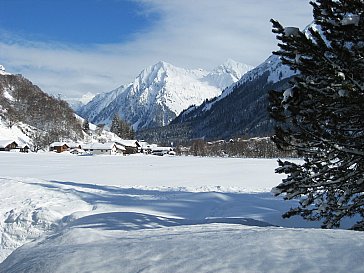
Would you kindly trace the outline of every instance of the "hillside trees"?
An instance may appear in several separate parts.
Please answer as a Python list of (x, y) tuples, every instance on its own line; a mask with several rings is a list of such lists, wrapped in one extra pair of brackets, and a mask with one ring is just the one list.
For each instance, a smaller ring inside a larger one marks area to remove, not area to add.
[[(60, 99), (55, 98), (45, 93), (37, 86), (32, 84), (31, 82), (20, 75), (1, 75), (0, 80), (0, 90), (3, 90), (0, 94), (0, 105), (3, 110), (0, 114), (7, 122), (10, 127), (19, 122), (27, 124), (39, 130), (39, 136), (36, 137), (37, 140), (36, 151), (39, 147), (39, 143), (46, 144), (64, 139), (77, 139), (83, 137), (82, 132), (81, 124), (75, 116), (72, 110), (66, 102)], [(4, 90), (6, 91), (10, 99), (5, 97)], [(38, 141), (41, 135), (43, 141)]]
[(128, 123), (121, 119), (121, 117), (117, 114), (115, 114), (111, 124), (110, 131), (114, 133), (118, 136), (123, 139), (133, 139), (135, 136), (134, 130), (133, 129)]
[(273, 32), (277, 34), (280, 50), (274, 53), (280, 56), (283, 63), (298, 71), (299, 75), (291, 82), (291, 86), (283, 92), (270, 91), (270, 114), (278, 122), (273, 140), (280, 149), (297, 151), (305, 160), (301, 163), (280, 160), (276, 172), (288, 174), (273, 191), (277, 195), (282, 195), (287, 199), (299, 199), (299, 205), (284, 214), (284, 218), (299, 214), (307, 220), (322, 220), (322, 228), (339, 227), (342, 220), (346, 217), (357, 217), (358, 221), (353, 229), (364, 230), (364, 66), (364, 0), (317, 0), (312, 2), (314, 19), (314, 24), (304, 32), (292, 27), (284, 28), (277, 21), (272, 20)]

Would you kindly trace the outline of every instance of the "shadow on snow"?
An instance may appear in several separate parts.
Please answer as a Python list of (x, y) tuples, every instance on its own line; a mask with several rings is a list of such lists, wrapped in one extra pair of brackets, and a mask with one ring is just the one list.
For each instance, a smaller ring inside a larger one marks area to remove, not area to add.
[[(285, 201), (281, 198), (273, 197), (271, 193), (232, 193), (210, 192), (190, 192), (183, 190), (169, 189), (165, 190), (153, 190), (99, 185), (70, 182), (51, 181), (51, 184), (31, 183), (54, 190), (76, 195), (85, 202), (94, 207), (95, 210), (80, 218), (68, 216), (63, 219), (63, 224), (72, 227), (130, 230), (161, 227), (213, 223), (223, 223), (262, 226), (305, 227), (319, 227), (318, 223), (304, 221), (297, 216), (290, 219), (282, 219), (281, 215), (291, 207), (297, 201)], [(114, 211), (110, 212), (110, 207), (107, 212), (96, 210), (106, 205), (112, 207)]]

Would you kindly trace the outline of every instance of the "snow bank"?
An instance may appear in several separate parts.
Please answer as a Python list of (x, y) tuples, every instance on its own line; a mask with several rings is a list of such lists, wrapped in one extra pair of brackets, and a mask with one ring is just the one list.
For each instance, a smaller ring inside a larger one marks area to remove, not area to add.
[(57, 231), (57, 222), (67, 215), (80, 210), (90, 210), (86, 202), (69, 192), (50, 190), (52, 186), (46, 182), (34, 179), (0, 178), (0, 261), (6, 258), (12, 251), (25, 243), (37, 238), (46, 233)]
[(349, 231), (315, 230), (249, 227), (221, 224), (184, 226), (147, 230), (142, 230), (125, 232), (116, 230), (109, 230), (93, 228), (82, 228), (72, 229), (48, 238), (43, 241), (32, 242), (15, 251), (5, 262), (0, 265), (0, 272), (35, 272), (39, 273), (46, 272), (154, 272), (269, 272), (362, 272), (363, 267), (362, 252), (364, 245), (364, 233)]

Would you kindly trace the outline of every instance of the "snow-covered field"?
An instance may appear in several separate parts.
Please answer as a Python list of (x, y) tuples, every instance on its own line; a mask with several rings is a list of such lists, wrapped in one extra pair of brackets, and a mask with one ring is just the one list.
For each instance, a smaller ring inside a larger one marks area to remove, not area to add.
[(361, 258), (364, 248), (364, 233), (354, 231), (309, 229), (320, 225), (296, 218), (285, 220), (279, 216), (294, 204), (272, 196), (268, 191), (280, 182), (281, 177), (275, 174), (276, 161), (267, 159), (247, 159), (135, 156), (78, 156), (52, 153), (34, 154), (4, 153), (0, 155), (0, 262), (8, 256), (0, 265), (0, 272), (362, 272), (364, 263)]

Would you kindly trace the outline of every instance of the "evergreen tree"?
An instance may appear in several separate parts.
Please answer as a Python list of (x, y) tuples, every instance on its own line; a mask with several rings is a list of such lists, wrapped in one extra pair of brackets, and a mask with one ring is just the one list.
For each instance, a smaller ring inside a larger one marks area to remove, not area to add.
[(89, 133), (90, 129), (89, 122), (86, 118), (83, 122), (82, 126), (82, 130), (87, 133)]
[(119, 116), (120, 115), (115, 114), (112, 121), (110, 129), (111, 132), (119, 136), (120, 138), (121, 132), (121, 120)]
[(133, 139), (135, 135), (133, 128), (126, 122), (120, 118), (121, 117), (117, 114), (116, 113), (112, 121), (112, 123), (110, 129), (110, 131), (114, 133), (118, 136), (123, 139)]
[(304, 32), (292, 27), (284, 28), (277, 21), (272, 20), (273, 32), (277, 34), (280, 50), (273, 53), (280, 56), (283, 63), (298, 71), (298, 75), (291, 83), (291, 87), (282, 92), (270, 91), (270, 114), (278, 122), (273, 139), (279, 149), (296, 150), (304, 159), (303, 163), (280, 161), (276, 172), (288, 174), (273, 191), (277, 195), (283, 195), (285, 199), (300, 199), (299, 205), (284, 214), (283, 217), (299, 215), (309, 220), (322, 220), (322, 228), (339, 227), (343, 218), (356, 216), (360, 219), (352, 228), (364, 231), (364, 64), (364, 0), (317, 0), (310, 3), (313, 7), (314, 23)]

